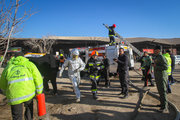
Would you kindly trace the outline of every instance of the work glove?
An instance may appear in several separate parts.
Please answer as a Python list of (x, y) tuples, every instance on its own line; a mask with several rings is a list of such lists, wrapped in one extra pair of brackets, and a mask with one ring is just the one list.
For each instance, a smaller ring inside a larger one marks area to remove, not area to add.
[(97, 70), (101, 70), (101, 67), (97, 67)]

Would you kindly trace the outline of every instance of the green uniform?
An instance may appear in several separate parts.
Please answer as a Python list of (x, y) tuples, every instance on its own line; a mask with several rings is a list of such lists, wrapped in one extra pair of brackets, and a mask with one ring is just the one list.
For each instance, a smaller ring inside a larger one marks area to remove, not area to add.
[(14, 57), (10, 59), (7, 66), (4, 70), (1, 77), (0, 82), (0, 88), (2, 89), (8, 100), (8, 104), (13, 105), (21, 104), (22, 103), (30, 100), (34, 97), (36, 93), (38, 94), (42, 93), (43, 87), (43, 81), (40, 73), (35, 65), (26, 58), (21, 56), (15, 58)]
[(166, 97), (167, 85), (166, 87), (168, 78), (167, 70), (168, 68), (167, 62), (164, 56), (160, 53), (156, 56), (156, 57), (154, 61), (155, 66), (154, 69), (155, 80), (157, 85), (157, 89), (160, 96), (161, 109), (166, 109), (167, 107), (167, 95)]
[(154, 84), (152, 80), (151, 74), (152, 70), (152, 65), (151, 67), (152, 62), (152, 58), (148, 55), (149, 56), (144, 56), (142, 60), (143, 60), (143, 63), (141, 65), (141, 69), (143, 70), (144, 80), (144, 86), (147, 86), (148, 84), (148, 79), (153, 87), (154, 85)]
[(143, 58), (143, 62), (141, 66), (142, 67), (146, 68), (144, 67), (149, 66), (151, 66), (152, 60), (152, 58), (148, 55), (149, 56), (144, 56)]

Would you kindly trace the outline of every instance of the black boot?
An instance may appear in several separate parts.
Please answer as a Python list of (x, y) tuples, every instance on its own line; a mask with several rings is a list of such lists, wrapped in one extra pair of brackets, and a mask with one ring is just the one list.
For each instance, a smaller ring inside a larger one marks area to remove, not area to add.
[(99, 98), (97, 97), (97, 93), (93, 93), (93, 99), (97, 100), (95, 99)]
[(108, 88), (110, 87), (110, 83), (105, 83), (105, 87)]
[(121, 98), (125, 99), (128, 98), (128, 94), (124, 94), (125, 95)]

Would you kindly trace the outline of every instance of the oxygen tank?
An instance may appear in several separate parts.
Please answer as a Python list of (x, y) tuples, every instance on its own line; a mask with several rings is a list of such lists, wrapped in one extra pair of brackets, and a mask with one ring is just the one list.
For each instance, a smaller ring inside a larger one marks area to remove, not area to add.
[(38, 109), (38, 116), (42, 116), (46, 114), (46, 110), (45, 101), (45, 97), (44, 93), (42, 93), (37, 95), (36, 94), (36, 98), (38, 103), (37, 105)]

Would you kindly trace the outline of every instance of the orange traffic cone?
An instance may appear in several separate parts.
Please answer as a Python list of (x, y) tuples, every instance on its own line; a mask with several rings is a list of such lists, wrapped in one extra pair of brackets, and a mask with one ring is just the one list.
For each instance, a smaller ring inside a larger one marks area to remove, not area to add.
[(40, 94), (36, 95), (36, 98), (38, 102), (38, 116), (42, 116), (46, 114), (46, 110), (45, 101), (45, 96), (43, 92), (42, 94)]

